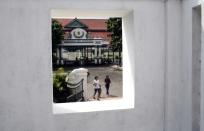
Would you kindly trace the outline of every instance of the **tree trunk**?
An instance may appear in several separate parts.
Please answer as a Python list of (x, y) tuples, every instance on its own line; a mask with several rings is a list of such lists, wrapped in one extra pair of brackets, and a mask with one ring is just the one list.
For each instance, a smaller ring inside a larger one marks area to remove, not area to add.
[(114, 63), (114, 50), (113, 52), (113, 65)]
[(121, 66), (121, 50), (119, 48), (119, 66)]

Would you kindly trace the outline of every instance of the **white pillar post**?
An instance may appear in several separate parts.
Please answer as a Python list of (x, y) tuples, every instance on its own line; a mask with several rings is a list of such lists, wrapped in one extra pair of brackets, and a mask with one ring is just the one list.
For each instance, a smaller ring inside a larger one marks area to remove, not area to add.
[(95, 49), (94, 56), (95, 64), (99, 63), (97, 61), (98, 58), (97, 53), (97, 47), (95, 47), (94, 51)]
[(60, 49), (59, 53), (60, 51), (59, 57), (60, 55), (60, 64), (63, 65), (64, 63), (63, 58), (62, 60), (63, 55), (62, 51), (62, 47), (60, 47), (59, 51)]
[(98, 50), (99, 48), (99, 56), (98, 54), (99, 60), (99, 64), (101, 64), (101, 48), (99, 46)]

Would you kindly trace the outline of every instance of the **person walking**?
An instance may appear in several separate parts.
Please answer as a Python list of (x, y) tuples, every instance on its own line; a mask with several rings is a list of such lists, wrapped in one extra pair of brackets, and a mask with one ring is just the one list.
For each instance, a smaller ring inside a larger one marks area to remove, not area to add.
[(101, 92), (101, 86), (99, 81), (98, 76), (95, 76), (94, 81), (93, 79), (94, 92), (93, 99), (95, 99), (95, 96), (97, 92), (98, 94), (97, 100), (101, 100), (98, 98), (100, 98)]
[(105, 83), (106, 91), (106, 95), (109, 96), (109, 90), (111, 82), (111, 81), (108, 75), (107, 75), (104, 81)]

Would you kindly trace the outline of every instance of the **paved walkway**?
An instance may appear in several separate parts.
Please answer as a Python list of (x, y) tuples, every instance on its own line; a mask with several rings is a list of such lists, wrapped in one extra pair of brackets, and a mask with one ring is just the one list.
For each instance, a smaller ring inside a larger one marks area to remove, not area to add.
[[(102, 89), (101, 98), (100, 100), (107, 100), (118, 99), (122, 97), (122, 84), (123, 86), (122, 79), (122, 71), (117, 70), (113, 69), (110, 65), (110, 67), (86, 67), (86, 68), (90, 74), (88, 77), (87, 83), (87, 87), (85, 89), (84, 87), (84, 92), (85, 100), (88, 101), (93, 101), (97, 99), (93, 99), (93, 95), (94, 91), (93, 82), (95, 76), (98, 76), (99, 78), (100, 84), (102, 85)], [(107, 74), (110, 78), (111, 79), (111, 83), (109, 91), (109, 96), (106, 95), (106, 90), (104, 80)]]
[[(98, 76), (99, 78), (100, 83), (102, 86), (101, 100), (105, 100), (114, 99), (120, 97), (122, 97), (122, 71), (120, 71), (116, 70), (111, 67), (91, 67), (93, 68), (88, 68), (88, 70), (90, 74), (88, 78), (88, 84), (87, 88), (83, 89), (85, 90), (85, 99), (89, 101), (90, 100), (94, 100), (93, 97), (94, 89), (93, 85), (93, 81), (95, 76)], [(104, 80), (107, 74), (110, 78), (111, 79), (111, 83), (109, 91), (109, 96), (106, 95), (106, 90)]]

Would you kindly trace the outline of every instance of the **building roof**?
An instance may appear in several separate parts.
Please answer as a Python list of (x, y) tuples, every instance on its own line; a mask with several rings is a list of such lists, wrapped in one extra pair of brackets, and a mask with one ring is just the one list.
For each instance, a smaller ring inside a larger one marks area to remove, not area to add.
[(74, 19), (63, 27), (69, 29), (78, 28), (89, 28), (79, 20), (76, 18)]
[[(107, 30), (107, 23), (106, 25), (107, 19), (78, 19), (80, 22), (87, 26), (89, 30)], [(66, 25), (70, 25), (68, 24), (74, 20), (72, 19), (56, 19), (57, 21), (61, 23), (64, 28)]]

